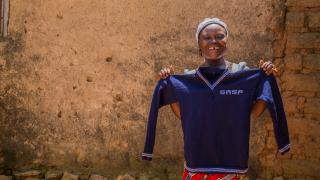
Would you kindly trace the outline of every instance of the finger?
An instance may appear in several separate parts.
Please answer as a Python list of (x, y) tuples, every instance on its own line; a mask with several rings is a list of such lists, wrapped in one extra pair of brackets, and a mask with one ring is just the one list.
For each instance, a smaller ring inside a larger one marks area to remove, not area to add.
[(172, 65), (171, 64), (169, 68), (171, 73), (174, 73), (174, 69)]
[(273, 63), (269, 60), (265, 62), (271, 63)]
[(166, 78), (168, 75), (167, 69), (164, 69), (164, 77)]
[(263, 64), (268, 65), (273, 63), (271, 61), (267, 61)]
[(273, 65), (271, 61), (267, 61), (268, 66), (269, 65)]
[(163, 75), (165, 76), (167, 73), (167, 71), (165, 67), (163, 70)]
[(164, 79), (165, 77), (165, 72), (163, 68), (161, 71), (161, 78)]
[(161, 75), (162, 77), (164, 73), (164, 69), (161, 69), (160, 71)]
[(271, 62), (266, 62), (268, 63), (265, 63), (264, 69), (265, 67), (266, 71), (268, 71), (273, 68), (273, 64)]
[(267, 70), (267, 75), (269, 75), (273, 72), (272, 68)]
[(279, 74), (279, 72), (277, 68), (275, 66), (272, 70), (272, 74), (275, 76), (278, 76)]
[(160, 71), (158, 74), (158, 80), (163, 79), (164, 79), (164, 77), (162, 73)]
[(261, 57), (259, 61), (259, 67), (261, 67), (263, 65), (264, 61)]
[(261, 63), (261, 68), (266, 68), (268, 64), (268, 62), (263, 61), (262, 65)]
[(265, 71), (269, 71), (267, 70), (272, 69), (273, 64), (272, 63), (268, 61), (269, 62), (265, 62), (264, 65), (264, 67), (263, 67)]
[(267, 69), (267, 64), (268, 66), (267, 62), (264, 62), (261, 67), (263, 70), (264, 71), (268, 70)]
[(166, 75), (170, 74), (170, 69), (168, 68), (166, 68)]

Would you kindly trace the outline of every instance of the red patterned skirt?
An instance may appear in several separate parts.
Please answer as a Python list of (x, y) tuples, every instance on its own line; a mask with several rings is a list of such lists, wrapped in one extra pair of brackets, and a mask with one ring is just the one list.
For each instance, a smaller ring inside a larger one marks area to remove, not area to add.
[(183, 178), (183, 180), (248, 180), (248, 177), (244, 176), (246, 175), (238, 174), (216, 174), (218, 173), (213, 174), (197, 173), (192, 173), (187, 171), (189, 170), (184, 169)]

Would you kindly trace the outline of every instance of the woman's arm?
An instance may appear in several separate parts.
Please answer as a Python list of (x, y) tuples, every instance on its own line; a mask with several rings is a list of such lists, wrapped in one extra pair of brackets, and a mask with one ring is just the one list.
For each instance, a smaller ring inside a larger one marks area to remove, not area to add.
[(264, 111), (266, 108), (266, 102), (265, 102), (261, 100), (257, 100), (254, 104), (251, 110), (250, 118), (253, 120), (257, 119)]
[(177, 118), (181, 119), (180, 112), (180, 108), (179, 103), (174, 103), (170, 104), (170, 106), (172, 110), (176, 116)]
[[(161, 69), (158, 75), (158, 76), (160, 79), (164, 79), (168, 77), (173, 74), (174, 74), (174, 70), (172, 66), (168, 67), (170, 68), (165, 68)], [(180, 115), (180, 107), (178, 102), (176, 103), (174, 103), (170, 104), (170, 106), (173, 112), (176, 116), (177, 117), (180, 119), (181, 118)]]
[[(251, 110), (250, 118), (253, 120), (257, 119), (264, 111), (266, 108), (266, 102), (265, 102), (261, 100), (257, 100), (254, 104)], [(279, 73), (277, 69), (273, 64), (271, 61), (265, 61), (261, 58), (259, 61), (259, 67), (264, 70), (264, 72), (268, 75), (274, 74), (272, 75), (277, 76)]]

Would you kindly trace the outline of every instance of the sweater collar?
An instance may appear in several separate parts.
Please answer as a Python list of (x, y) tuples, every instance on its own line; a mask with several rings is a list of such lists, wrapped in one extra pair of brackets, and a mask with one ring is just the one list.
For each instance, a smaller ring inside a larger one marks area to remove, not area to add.
[[(227, 67), (227, 69), (223, 69), (214, 67), (199, 67), (196, 71), (196, 73), (199, 77), (202, 81), (203, 80), (206, 85), (212, 90), (229, 74), (229, 71)], [(219, 78), (216, 81), (211, 84), (209, 80), (205, 78), (206, 77), (202, 74), (204, 73), (217, 74), (221, 74)]]

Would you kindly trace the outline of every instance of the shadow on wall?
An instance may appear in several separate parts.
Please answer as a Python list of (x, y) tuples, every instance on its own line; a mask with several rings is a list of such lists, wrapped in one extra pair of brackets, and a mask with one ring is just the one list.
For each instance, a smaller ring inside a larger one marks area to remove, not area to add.
[[(26, 161), (33, 160), (36, 156), (35, 149), (39, 148), (37, 144), (28, 140), (32, 139), (36, 139), (38, 135), (39, 125), (34, 122), (36, 122), (36, 118), (34, 114), (23, 107), (22, 102), (23, 97), (27, 96), (29, 93), (20, 86), (13, 82), (14, 79), (19, 79), (26, 74), (28, 70), (31, 70), (31, 67), (27, 67), (25, 62), (20, 59), (22, 55), (21, 53), (24, 48), (24, 43), (22, 39), (22, 34), (17, 34), (0, 39), (0, 43), (3, 47), (1, 54), (5, 63), (1, 63), (0, 70), (0, 77), (1, 81), (0, 90), (0, 163), (0, 169), (10, 169), (18, 166)], [(3, 79), (11, 79), (11, 81), (4, 82)], [(23, 161), (20, 160), (20, 157), (23, 157)], [(20, 54), (20, 57), (16, 56)]]
[(36, 139), (37, 135), (37, 126), (33, 124), (35, 118), (34, 114), (33, 114), (22, 108), (18, 107), (19, 102), (18, 98), (13, 95), (9, 94), (10, 88), (5, 88), (8, 90), (4, 92), (6, 93), (0, 95), (0, 130), (1, 128), (0, 137), (0, 145), (1, 143), (0, 152), (0, 169), (10, 169), (19, 166), (19, 164), (23, 164), (25, 162), (19, 161), (20, 157), (27, 162), (36, 158), (35, 150), (38, 145), (27, 141), (30, 139)]

